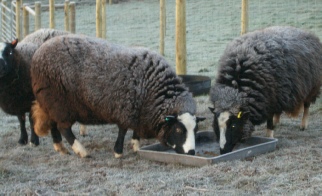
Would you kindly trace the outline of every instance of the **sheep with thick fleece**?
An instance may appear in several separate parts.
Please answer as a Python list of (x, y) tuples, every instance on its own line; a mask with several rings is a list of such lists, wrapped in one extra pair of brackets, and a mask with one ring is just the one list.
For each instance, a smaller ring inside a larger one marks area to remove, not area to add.
[[(28, 136), (25, 125), (25, 113), (30, 112), (31, 107), (34, 97), (31, 86), (30, 67), (31, 58), (38, 47), (47, 40), (58, 35), (68, 34), (66, 32), (48, 29), (42, 29), (29, 35), (19, 43), (17, 39), (10, 43), (0, 43), (0, 55), (1, 53), (0, 62), (0, 106), (5, 113), (17, 116), (20, 124), (20, 129), (21, 133), (19, 141), (20, 144), (27, 144), (28, 140)], [(39, 145), (39, 138), (34, 134), (32, 122), (31, 118), (29, 116), (31, 131), (31, 143), (35, 145)]]
[(300, 128), (303, 129), (307, 128), (309, 108), (310, 104), (314, 103), (319, 94), (322, 81), (322, 45), (317, 37), (311, 33), (294, 27), (282, 27), (276, 26), (245, 34), (235, 39), (229, 43), (219, 61), (220, 65), (216, 81), (211, 90), (210, 98), (215, 108), (210, 108), (214, 115), (213, 127), (220, 144), (221, 153), (226, 153), (231, 151), (237, 142), (245, 138), (249, 137), (254, 129), (253, 125), (258, 125), (267, 121), (267, 136), (273, 137), (273, 129), (283, 111), (294, 117), (298, 116), (301, 108), (305, 108)]
[(143, 48), (129, 48), (109, 43), (101, 39), (77, 35), (67, 35), (54, 38), (43, 44), (36, 52), (33, 58), (31, 71), (33, 90), (37, 101), (33, 109), (33, 116), (35, 123), (35, 132), (39, 135), (47, 134), (50, 127), (54, 142), (55, 150), (64, 153), (68, 152), (61, 142), (60, 133), (64, 136), (76, 154), (85, 157), (89, 154), (72, 133), (71, 128), (76, 121), (85, 124), (117, 124), (119, 129), (118, 137), (114, 147), (115, 157), (122, 157), (124, 138), (128, 129), (133, 130), (133, 137), (134, 149), (138, 150), (139, 138), (157, 138), (161, 143), (171, 147), (178, 153), (195, 154), (195, 134), (197, 127), (197, 122), (202, 119), (195, 116), (196, 110), (196, 104), (192, 95), (162, 56)]

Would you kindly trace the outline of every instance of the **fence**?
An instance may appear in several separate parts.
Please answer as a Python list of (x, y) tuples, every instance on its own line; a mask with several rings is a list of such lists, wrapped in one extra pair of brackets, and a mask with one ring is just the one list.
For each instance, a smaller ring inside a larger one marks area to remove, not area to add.
[[(30, 33), (30, 28), (33, 27), (32, 32), (41, 28), (42, 21), (41, 20), (42, 10), (47, 11), (49, 10), (49, 28), (55, 28), (55, 8), (60, 9), (64, 9), (64, 30), (69, 31), (75, 34), (75, 21), (76, 13), (75, 2), (71, 2), (67, 0), (62, 4), (55, 4), (53, 0), (49, 0), (49, 4), (43, 4), (39, 1), (32, 3), (25, 3), (24, 5), (22, 0), (18, 0), (10, 2), (10, 8), (6, 0), (0, 0), (1, 12), (0, 33), (1, 41), (10, 41), (15, 38), (21, 39)], [(30, 14), (34, 20), (30, 24)]]
[[(228, 42), (241, 34), (241, 25), (242, 7), (246, 10), (248, 10), (248, 31), (251, 31), (273, 25), (289, 25), (309, 30), (313, 32), (322, 38), (322, 0), (258, 0), (248, 1), (248, 7), (242, 6), (242, 0), (202, 0), (196, 1), (188, 0), (186, 3), (186, 62), (188, 74), (202, 74), (214, 78), (218, 64), (218, 60)], [(176, 65), (176, 4), (174, 0), (119, 0), (118, 4), (113, 0), (113, 4), (106, 3), (106, 29), (106, 33), (102, 32), (108, 41), (125, 45), (150, 47), (150, 49), (161, 52), (161, 45), (165, 57), (172, 65)], [(77, 11), (75, 18), (75, 32), (81, 34), (92, 36), (96, 36), (96, 1), (92, 0), (75, 0)], [(60, 29), (64, 29), (64, 11), (55, 10), (55, 28)], [(41, 26), (49, 28), (49, 10), (42, 10), (41, 15)], [(65, 0), (56, 0), (54, 4), (64, 4)], [(160, 18), (161, 2), (163, 2), (163, 16)], [(160, 20), (163, 20), (164, 29), (160, 31)], [(48, 0), (39, 0), (42, 5), (48, 4)], [(164, 38), (163, 47), (160, 43), (161, 36)], [(34, 21), (30, 21), (30, 27), (32, 30)], [(25, 2), (34, 3), (34, 1), (23, 0)]]
[(15, 24), (16, 26), (15, 19), (15, 14), (16, 16), (15, 8), (15, 4), (5, 1), (0, 1), (0, 14), (1, 18), (0, 23), (0, 30), (1, 40), (10, 40), (15, 36), (16, 32), (16, 31)]

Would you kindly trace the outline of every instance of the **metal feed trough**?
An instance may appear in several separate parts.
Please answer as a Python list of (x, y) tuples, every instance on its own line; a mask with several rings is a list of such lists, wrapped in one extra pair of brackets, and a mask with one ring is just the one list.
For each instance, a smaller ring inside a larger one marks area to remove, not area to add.
[(201, 166), (214, 164), (223, 161), (229, 161), (241, 159), (244, 159), (248, 157), (252, 157), (269, 152), (274, 151), (278, 140), (273, 138), (257, 137), (252, 137), (248, 139), (243, 143), (239, 144), (232, 152), (222, 155), (220, 155), (219, 150), (219, 144), (216, 142), (214, 132), (206, 131), (198, 132), (196, 136), (196, 156), (188, 155), (178, 154), (173, 150), (168, 147), (164, 146), (159, 143), (146, 146), (141, 148), (138, 152), (141, 158), (147, 159), (149, 160), (167, 163), (175, 163), (192, 166)]

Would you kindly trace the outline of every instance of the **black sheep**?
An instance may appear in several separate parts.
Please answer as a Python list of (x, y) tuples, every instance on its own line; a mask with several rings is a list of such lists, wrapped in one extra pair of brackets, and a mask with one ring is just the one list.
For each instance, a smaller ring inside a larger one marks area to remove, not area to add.
[[(29, 68), (29, 62), (31, 62), (32, 54), (36, 50), (36, 46), (32, 45), (28, 46), (28, 50), (21, 50), (21, 52), (16, 52), (28, 45), (24, 44), (20, 44), (17, 47), (18, 40), (14, 40), (12, 43), (0, 43), (0, 52), (1, 56), (0, 61), (0, 106), (4, 112), (8, 114), (17, 116), (20, 124), (21, 134), (19, 141), (20, 144), (27, 144), (28, 140), (28, 135), (26, 131), (25, 124), (25, 113), (30, 112), (31, 107), (34, 96), (31, 88)], [(31, 118), (29, 118), (31, 127), (31, 143), (35, 145), (39, 145), (39, 138), (35, 134), (32, 127), (33, 127)]]
[(258, 125), (267, 121), (267, 136), (273, 137), (273, 129), (283, 111), (294, 117), (298, 116), (301, 109), (304, 107), (304, 111), (302, 121), (300, 128), (303, 129), (307, 128), (307, 121), (310, 103), (314, 103), (319, 94), (322, 81), (322, 45), (316, 36), (303, 30), (291, 27), (272, 27), (242, 35), (229, 43), (219, 61), (220, 65), (216, 81), (211, 91), (211, 100), (214, 106), (211, 110), (215, 114), (213, 124), (214, 130), (220, 142), (221, 153), (231, 152), (235, 144), (245, 138), (249, 137), (254, 129), (253, 125)]
[(31, 130), (31, 144), (39, 145), (39, 138), (34, 132), (32, 119), (30, 113), (32, 102), (35, 99), (31, 87), (30, 68), (30, 64), (33, 54), (40, 45), (49, 39), (58, 35), (67, 34), (67, 32), (50, 29), (41, 29), (29, 35), (19, 43), (17, 39), (10, 43), (0, 43), (0, 52), (1, 56), (0, 63), (0, 106), (5, 113), (17, 116), (20, 124), (21, 135), (19, 141), (20, 144), (28, 144), (28, 136), (25, 125), (25, 114), (29, 112), (29, 119)]

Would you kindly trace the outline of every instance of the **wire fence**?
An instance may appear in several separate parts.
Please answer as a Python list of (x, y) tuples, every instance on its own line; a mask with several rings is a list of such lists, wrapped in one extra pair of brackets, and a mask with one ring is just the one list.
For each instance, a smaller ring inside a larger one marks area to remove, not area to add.
[[(241, 0), (200, 0), (198, 1), (186, 0), (186, 20), (187, 66), (188, 74), (201, 74), (214, 78), (219, 58), (228, 42), (240, 35), (241, 23)], [(125, 0), (117, 2), (114, 0), (112, 6), (107, 3), (106, 14), (106, 39), (111, 42), (134, 46), (143, 46), (159, 52), (160, 29), (160, 0)], [(322, 39), (322, 0), (255, 0), (249, 2), (249, 31), (275, 25), (288, 25), (306, 29), (315, 33)], [(95, 15), (95, 0), (74, 0), (76, 3), (76, 33), (92, 36), (96, 36)], [(165, 57), (174, 67), (175, 63), (175, 8), (176, 4), (174, 0), (166, 0), (166, 25), (165, 48)], [(64, 29), (64, 9), (57, 9), (55, 13), (56, 29)], [(43, 28), (49, 28), (49, 11), (42, 10), (41, 23)], [(66, 0), (55, 0), (55, 4), (63, 4)], [(42, 5), (48, 4), (48, 0), (40, 0)], [(36, 1), (24, 0), (23, 3), (33, 3)]]

